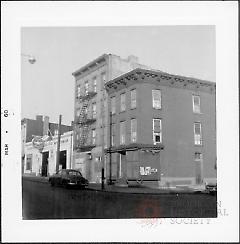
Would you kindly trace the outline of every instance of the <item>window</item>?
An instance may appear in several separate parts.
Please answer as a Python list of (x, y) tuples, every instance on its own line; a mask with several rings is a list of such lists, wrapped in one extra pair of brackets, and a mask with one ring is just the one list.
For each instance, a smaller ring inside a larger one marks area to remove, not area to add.
[(93, 103), (92, 106), (92, 116), (95, 120), (96, 116), (96, 112), (97, 114), (96, 109), (96, 103)]
[(97, 78), (95, 76), (93, 79), (93, 91), (96, 92), (97, 92)]
[(197, 145), (202, 145), (202, 137), (201, 128), (201, 124), (200, 122), (196, 122), (195, 124), (194, 122), (194, 144)]
[(116, 112), (116, 99), (117, 98), (113, 97), (111, 99), (111, 110), (112, 114), (115, 114)]
[(55, 129), (54, 131), (54, 135), (58, 135), (58, 129)]
[(112, 146), (116, 145), (115, 144), (115, 137), (116, 129), (116, 125), (114, 124), (113, 123), (111, 129), (111, 133), (112, 139), (111, 137), (112, 142), (111, 140), (112, 143)]
[(27, 154), (26, 161), (26, 170), (32, 170), (32, 154)]
[(202, 161), (202, 153), (196, 152), (195, 153), (195, 161)]
[(137, 120), (135, 119), (131, 119), (131, 142), (136, 142), (137, 138)]
[(102, 91), (104, 88), (104, 86), (106, 82), (106, 73), (104, 72), (102, 73), (101, 74), (101, 85)]
[(157, 143), (162, 143), (162, 130), (161, 119), (153, 119), (153, 141), (154, 145), (159, 144)]
[(76, 112), (76, 116), (79, 117), (80, 115), (80, 109), (77, 109)]
[(153, 108), (157, 109), (161, 109), (161, 91), (159, 90), (152, 90), (152, 96)]
[(200, 96), (196, 95), (194, 95), (192, 96), (193, 102), (193, 112), (196, 113), (200, 113)]
[(81, 85), (77, 86), (77, 97), (78, 99), (81, 95), (81, 87), (80, 86)]
[(120, 111), (125, 111), (126, 109), (126, 100), (125, 102), (126, 98), (125, 93), (124, 93), (120, 95), (120, 104), (121, 108), (120, 106)]
[(131, 91), (131, 109), (137, 108), (136, 107), (136, 89), (132, 90)]
[(85, 95), (88, 95), (89, 89), (89, 85), (87, 80), (85, 83)]
[(123, 122), (120, 122), (120, 144), (125, 144), (125, 121), (121, 121)]
[(96, 131), (94, 128), (92, 131), (92, 144), (96, 144)]

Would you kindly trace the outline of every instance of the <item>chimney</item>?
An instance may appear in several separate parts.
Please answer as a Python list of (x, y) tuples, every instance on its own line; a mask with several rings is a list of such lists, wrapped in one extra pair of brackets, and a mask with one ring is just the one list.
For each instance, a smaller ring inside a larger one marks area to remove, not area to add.
[(49, 123), (49, 116), (44, 116), (43, 129), (43, 136), (46, 135), (48, 135)]
[(41, 115), (37, 115), (36, 118), (37, 121), (42, 121), (43, 120), (43, 116)]
[(129, 55), (128, 57), (128, 61), (131, 63), (138, 63), (138, 57), (137, 57), (133, 55)]

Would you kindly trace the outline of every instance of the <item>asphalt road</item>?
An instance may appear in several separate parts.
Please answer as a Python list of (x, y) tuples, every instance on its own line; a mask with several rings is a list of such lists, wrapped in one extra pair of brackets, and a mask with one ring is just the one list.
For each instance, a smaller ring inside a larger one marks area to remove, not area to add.
[(22, 185), (23, 189), (23, 219), (83, 219), (90, 218), (94, 219), (99, 218), (114, 219), (121, 218), (162, 218), (166, 217), (173, 218), (211, 218), (217, 216), (217, 197), (205, 194), (189, 194), (184, 193), (180, 194), (141, 194), (114, 192), (104, 192), (87, 189), (83, 190), (79, 189), (67, 189), (60, 187), (52, 187), (48, 184), (40, 182), (36, 182), (23, 179)]

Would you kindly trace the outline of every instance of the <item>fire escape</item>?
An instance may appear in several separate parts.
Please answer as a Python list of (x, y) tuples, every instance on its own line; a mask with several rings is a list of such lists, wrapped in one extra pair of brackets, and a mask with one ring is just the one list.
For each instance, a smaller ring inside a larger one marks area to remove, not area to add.
[(89, 140), (89, 134), (92, 123), (96, 122), (96, 117), (94, 117), (92, 113), (90, 117), (88, 113), (91, 101), (91, 100), (97, 93), (92, 91), (90, 92), (86, 92), (86, 94), (77, 98), (79, 99), (82, 105), (79, 116), (77, 117), (75, 121), (75, 125), (80, 128), (80, 138), (76, 141), (75, 145), (75, 149), (82, 152), (91, 150), (96, 145), (91, 143), (93, 142)]

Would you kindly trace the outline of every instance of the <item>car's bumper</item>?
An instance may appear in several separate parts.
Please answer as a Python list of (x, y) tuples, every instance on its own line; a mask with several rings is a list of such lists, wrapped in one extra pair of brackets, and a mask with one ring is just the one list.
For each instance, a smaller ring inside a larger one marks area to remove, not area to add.
[(69, 184), (67, 185), (72, 186), (79, 186), (83, 187), (88, 186), (88, 183), (84, 183), (71, 181), (67, 183)]

